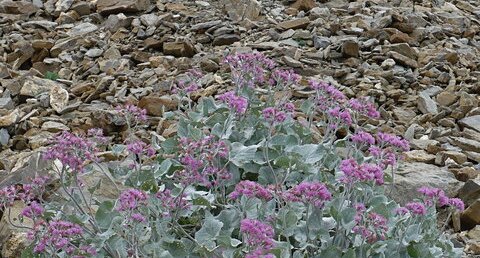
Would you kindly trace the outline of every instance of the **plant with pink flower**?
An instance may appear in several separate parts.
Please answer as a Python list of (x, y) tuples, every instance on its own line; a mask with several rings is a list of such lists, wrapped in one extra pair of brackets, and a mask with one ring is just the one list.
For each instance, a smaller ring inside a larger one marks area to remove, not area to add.
[(235, 190), (229, 194), (229, 198), (233, 199), (234, 200), (240, 198), (241, 196), (245, 196), (249, 198), (255, 198), (253, 197), (267, 201), (272, 200), (273, 196), (270, 190), (261, 185), (256, 182), (251, 181), (247, 180), (242, 180), (244, 181), (240, 181), (235, 187)]
[(262, 222), (258, 220), (252, 219), (242, 219), (240, 227), (240, 232), (243, 234), (244, 242), (248, 250), (247, 256), (252, 257), (260, 257), (269, 253), (274, 246), (273, 238), (274, 236), (274, 232), (273, 228), (269, 225)]

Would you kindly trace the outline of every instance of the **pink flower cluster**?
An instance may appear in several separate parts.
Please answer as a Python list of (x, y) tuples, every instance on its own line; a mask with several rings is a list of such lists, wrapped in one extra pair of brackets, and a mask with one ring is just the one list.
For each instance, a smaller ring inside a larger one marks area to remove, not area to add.
[(361, 98), (359, 99), (350, 99), (348, 102), (349, 107), (360, 114), (364, 115), (371, 118), (380, 118), (380, 114), (377, 110), (373, 103), (369, 102), (366, 98)]
[(394, 166), (397, 162), (399, 158), (398, 153), (410, 150), (409, 149), (409, 142), (401, 137), (391, 134), (381, 132), (377, 132), (376, 139), (377, 146), (371, 145), (368, 150), (371, 156), (375, 157), (378, 163), (384, 168), (390, 165)]
[(151, 157), (155, 155), (155, 150), (149, 145), (142, 141), (138, 140), (139, 141), (134, 141), (128, 144), (127, 145), (126, 149), (131, 153), (137, 155), (137, 156), (146, 155), (149, 157)]
[(184, 195), (183, 193), (181, 197), (174, 197), (169, 189), (166, 189), (162, 191), (158, 191), (155, 195), (155, 197), (161, 201), (160, 206), (161, 204), (161, 208), (163, 211), (163, 216), (171, 216), (173, 211), (177, 210), (178, 209), (182, 210), (186, 209), (191, 206), (190, 205), (190, 204), (187, 200), (185, 194)]
[(356, 225), (352, 229), (354, 233), (359, 234), (370, 243), (373, 243), (379, 240), (384, 240), (386, 236), (388, 229), (387, 222), (388, 222), (386, 218), (379, 214), (374, 212), (366, 212), (366, 207), (362, 204), (357, 204), (356, 206), (357, 212), (355, 217), (355, 221)]
[(410, 146), (408, 141), (398, 136), (391, 134), (381, 132), (377, 132), (377, 141), (380, 147), (383, 148), (389, 146), (393, 147), (402, 151), (408, 151), (410, 150)]
[(360, 131), (350, 136), (350, 140), (358, 146), (367, 145), (367, 146), (376, 144), (375, 143), (375, 138), (369, 133), (362, 131)]
[(427, 212), (426, 208), (424, 204), (419, 202), (410, 202), (405, 205), (405, 208), (411, 212), (416, 215), (425, 215)]
[(96, 250), (92, 247), (87, 245), (77, 246), (82, 239), (83, 229), (78, 225), (68, 221), (55, 220), (48, 223), (48, 224), (44, 222), (36, 225), (36, 228), (28, 233), (27, 236), (30, 240), (37, 239), (36, 244), (33, 251), (36, 253), (41, 253), (54, 250), (65, 250), (67, 254), (72, 255), (76, 253), (85, 253), (88, 255), (96, 255)]
[(266, 57), (260, 52), (255, 52), (253, 53), (239, 53), (234, 55), (230, 55), (225, 58), (224, 62), (230, 66), (231, 71), (232, 79), (237, 88), (241, 88), (246, 87), (253, 88), (257, 83), (260, 84), (264, 83), (266, 78), (266, 70), (272, 70), (275, 66), (274, 61)]
[(99, 128), (92, 128), (87, 130), (87, 136), (92, 138), (93, 141), (100, 145), (103, 145), (108, 143), (108, 138), (104, 136), (103, 131), (103, 129)]
[(128, 104), (124, 104), (126, 105), (120, 105), (115, 108), (117, 112), (128, 120), (127, 122), (131, 125), (136, 125), (147, 121), (147, 111), (146, 109), (142, 109), (134, 105)]
[(14, 185), (10, 185), (0, 189), (0, 208), (10, 207), (14, 204), (13, 203), (17, 197), (17, 189)]
[(21, 215), (28, 218), (33, 219), (35, 219), (43, 214), (44, 210), (42, 206), (37, 202), (36, 201), (32, 201), (29, 205), (22, 210)]
[(317, 100), (317, 105), (320, 109), (324, 111), (337, 106), (342, 103), (346, 100), (346, 96), (332, 85), (328, 83), (324, 82), (319, 82), (312, 80), (309, 81), (310, 88), (311, 88), (317, 91), (317, 95), (316, 102)]
[(229, 198), (233, 199), (234, 200), (242, 196), (242, 195), (247, 197), (250, 198), (255, 198), (253, 197), (267, 201), (272, 199), (273, 197), (271, 191), (263, 186), (255, 182), (247, 180), (243, 180), (245, 181), (240, 181), (235, 187), (234, 191), (233, 192), (229, 194)]
[(343, 109), (339, 106), (335, 106), (337, 107), (332, 108), (327, 111), (327, 113), (329, 116), (329, 123), (331, 128), (334, 129), (338, 128), (341, 125), (345, 125), (349, 126), (352, 125), (353, 120), (349, 110), (345, 109)]
[(116, 210), (122, 212), (127, 212), (130, 216), (129, 220), (137, 222), (146, 222), (147, 219), (140, 213), (140, 208), (146, 206), (147, 204), (148, 195), (144, 192), (140, 190), (136, 189), (129, 189), (122, 192), (118, 198)]
[(53, 145), (49, 147), (45, 153), (43, 154), (43, 158), (47, 160), (53, 160), (58, 159), (64, 166), (68, 166), (74, 173), (82, 172), (85, 164), (87, 161), (91, 161), (96, 159), (97, 148), (95, 142), (83, 137), (75, 135), (69, 132), (65, 131), (60, 134), (54, 137), (52, 141)]
[(271, 124), (284, 122), (288, 117), (289, 116), (291, 116), (295, 109), (295, 107), (293, 103), (283, 103), (285, 104), (278, 106), (280, 107), (268, 107), (264, 109), (263, 108), (262, 114), (264, 119), (266, 120)]
[(278, 88), (282, 88), (290, 85), (298, 83), (300, 80), (300, 76), (290, 69), (290, 70), (281, 69), (277, 69), (272, 72), (272, 73), (269, 81), (270, 85), (275, 86)]
[(225, 142), (221, 141), (216, 141), (214, 136), (209, 135), (197, 141), (192, 139), (184, 138), (180, 139), (180, 143), (181, 153), (179, 157), (179, 161), (184, 167), (183, 171), (179, 171), (176, 178), (184, 185), (189, 185), (193, 183), (202, 185), (209, 188), (217, 185), (226, 180), (231, 179), (231, 174), (224, 168), (220, 164), (220, 158), (224, 158), (228, 157), (228, 148)]
[(257, 257), (272, 257), (270, 256), (266, 256), (274, 246), (273, 238), (274, 236), (274, 230), (270, 225), (262, 223), (261, 221), (252, 219), (242, 219), (240, 227), (240, 232), (244, 234), (244, 241), (247, 246), (252, 250), (246, 257), (252, 258)]
[(296, 202), (301, 202), (305, 204), (311, 204), (317, 208), (321, 208), (324, 206), (325, 202), (331, 200), (332, 195), (324, 184), (319, 182), (301, 182), (301, 183), (291, 188), (284, 193), (283, 192), (283, 196), (287, 201)]
[(419, 193), (423, 194), (426, 199), (425, 202), (428, 205), (433, 205), (437, 202), (440, 207), (447, 206), (453, 207), (460, 211), (464, 210), (465, 206), (462, 200), (458, 198), (449, 198), (445, 193), (443, 190), (437, 188), (423, 186), (423, 187), (419, 188), (418, 191)]
[(187, 73), (186, 79), (177, 81), (172, 87), (172, 93), (177, 94), (183, 95), (187, 95), (196, 91), (199, 87), (197, 81), (202, 78), (203, 74), (199, 71), (195, 69), (190, 69)]
[(355, 159), (347, 159), (342, 161), (340, 165), (340, 169), (344, 175), (341, 180), (345, 183), (350, 184), (357, 182), (363, 182), (374, 181), (378, 185), (382, 185), (384, 182), (383, 174), (383, 170), (380, 166), (375, 164), (367, 163), (358, 164)]
[(216, 97), (219, 99), (219, 100), (227, 104), (229, 108), (235, 111), (235, 113), (239, 114), (240, 115), (245, 113), (247, 109), (248, 104), (248, 100), (246, 98), (239, 96), (235, 95), (234, 91), (230, 91)]

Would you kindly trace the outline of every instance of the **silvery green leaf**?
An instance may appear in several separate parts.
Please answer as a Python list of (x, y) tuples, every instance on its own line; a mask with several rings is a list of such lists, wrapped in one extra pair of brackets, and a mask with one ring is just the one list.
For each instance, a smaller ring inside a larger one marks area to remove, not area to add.
[(215, 241), (217, 236), (218, 236), (223, 225), (223, 223), (212, 216), (211, 214), (207, 213), (203, 224), (201, 229), (195, 233), (195, 240), (201, 245), (205, 247), (208, 251), (212, 251), (216, 248), (216, 244)]
[(256, 157), (256, 153), (259, 146), (260, 145), (255, 145), (245, 146), (241, 143), (237, 142), (233, 142), (231, 146), (230, 157), (230, 161), (237, 166), (241, 167), (244, 164), (255, 159)]

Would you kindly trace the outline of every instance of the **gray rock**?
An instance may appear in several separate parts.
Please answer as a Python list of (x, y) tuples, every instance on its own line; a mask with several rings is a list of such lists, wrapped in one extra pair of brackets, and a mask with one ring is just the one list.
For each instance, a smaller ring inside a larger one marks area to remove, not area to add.
[(140, 20), (142, 23), (143, 24), (148, 27), (150, 26), (154, 27), (157, 26), (160, 21), (160, 17), (153, 13), (149, 13), (151, 14), (144, 14), (140, 16)]
[(14, 108), (14, 104), (11, 98), (9, 97), (7, 98), (0, 98), (0, 109), (12, 109)]
[(72, 37), (78, 36), (82, 36), (95, 31), (99, 28), (97, 26), (91, 23), (81, 23), (72, 28), (67, 34)]
[(50, 90), (56, 87), (60, 87), (60, 84), (52, 80), (39, 78), (34, 76), (27, 79), (25, 81), (20, 91), (20, 95), (32, 97), (35, 97), (43, 93), (50, 92)]
[(229, 45), (233, 44), (235, 42), (240, 41), (241, 37), (239, 35), (233, 34), (224, 34), (214, 38), (212, 45), (215, 46)]
[(61, 12), (65, 12), (70, 9), (74, 1), (72, 0), (58, 0), (55, 5), (56, 7), (55, 12), (59, 13)]
[(8, 132), (5, 128), (1, 128), (3, 129), (0, 129), (0, 144), (4, 146), (6, 146), (8, 144), (10, 137), (9, 133)]
[(98, 48), (91, 48), (93, 49), (89, 49), (85, 54), (87, 56), (93, 58), (101, 56), (103, 54), (103, 50)]
[(103, 15), (119, 13), (132, 13), (142, 11), (147, 9), (150, 5), (150, 1), (146, 0), (97, 0), (97, 11)]
[(416, 190), (423, 186), (435, 187), (442, 189), (450, 196), (454, 196), (463, 183), (455, 179), (454, 175), (445, 168), (423, 163), (413, 162), (415, 163), (407, 163), (401, 164), (395, 176), (395, 184), (392, 191), (388, 192), (388, 188), (387, 191), (388, 195), (399, 203), (404, 204), (420, 196)]
[(437, 104), (428, 95), (424, 93), (420, 93), (419, 96), (417, 106), (420, 111), (424, 114), (436, 114), (438, 113)]
[(121, 28), (125, 28), (129, 27), (132, 22), (133, 18), (134, 17), (128, 17), (126, 16), (122, 13), (114, 15), (114, 14), (108, 16), (108, 17), (103, 26), (108, 30), (112, 32), (116, 32), (117, 30)]
[(246, 20), (244, 19), (252, 20), (256, 20), (259, 18), (262, 7), (258, 0), (221, 0), (225, 11), (232, 20), (237, 21)]
[(476, 115), (474, 116), (466, 117), (460, 120), (459, 123), (461, 125), (475, 130), (478, 132), (480, 132), (480, 115)]
[(467, 151), (480, 152), (480, 142), (473, 140), (461, 137), (451, 137), (451, 143), (456, 146), (460, 147), (462, 150)]

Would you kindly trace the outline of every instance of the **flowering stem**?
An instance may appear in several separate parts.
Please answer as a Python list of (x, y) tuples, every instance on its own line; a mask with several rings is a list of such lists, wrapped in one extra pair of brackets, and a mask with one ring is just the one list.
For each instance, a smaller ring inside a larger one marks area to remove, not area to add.
[(442, 226), (441, 231), (442, 232), (444, 232), (448, 223), (450, 220), (453, 213), (453, 211), (450, 211), (447, 217)]

